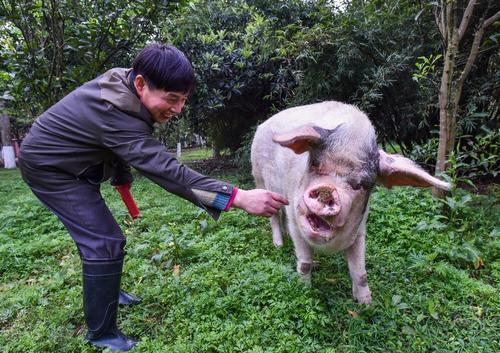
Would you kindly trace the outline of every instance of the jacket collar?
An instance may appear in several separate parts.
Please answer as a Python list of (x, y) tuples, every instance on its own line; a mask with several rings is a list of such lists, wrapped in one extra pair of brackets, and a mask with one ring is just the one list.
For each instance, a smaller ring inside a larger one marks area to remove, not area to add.
[(132, 69), (118, 68), (114, 68), (106, 72), (99, 78), (98, 83), (101, 90), (101, 98), (110, 103), (117, 108), (144, 121), (152, 127), (154, 122), (150, 113), (140, 100), (133, 84)]

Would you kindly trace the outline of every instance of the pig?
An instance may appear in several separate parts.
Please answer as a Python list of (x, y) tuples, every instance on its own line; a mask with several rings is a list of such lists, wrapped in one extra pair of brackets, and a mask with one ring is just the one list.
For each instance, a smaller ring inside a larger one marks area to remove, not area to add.
[(257, 187), (267, 189), (284, 195), (289, 201), (289, 205), (285, 207), (284, 214), (276, 214), (270, 218), (273, 242), (276, 247), (283, 244), (281, 224), (287, 230), (294, 244), (297, 271), (303, 280), (310, 281), (313, 262), (313, 248), (330, 252), (344, 251), (347, 261), (352, 284), (352, 295), (359, 303), (370, 304), (372, 299), (365, 267), (365, 249), (366, 225), (369, 209), (369, 197), (377, 183), (389, 188), (399, 186), (434, 187), (445, 190), (450, 188), (449, 184), (430, 175), (410, 160), (399, 155), (389, 154), (377, 147), (375, 130), (366, 114), (354, 106), (333, 101), (319, 103), (291, 108), (278, 113), (259, 125), (254, 136), (251, 149), (252, 173)]

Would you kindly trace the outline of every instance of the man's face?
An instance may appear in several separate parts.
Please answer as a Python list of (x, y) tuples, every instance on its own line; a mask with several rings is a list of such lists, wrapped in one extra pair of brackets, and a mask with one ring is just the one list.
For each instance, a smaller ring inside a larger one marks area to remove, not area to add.
[(136, 79), (134, 80), (134, 84), (142, 103), (148, 110), (151, 114), (154, 121), (161, 124), (164, 124), (176, 115), (180, 114), (188, 97), (184, 92), (171, 92), (160, 89), (151, 89), (147, 84), (141, 75), (137, 75)]

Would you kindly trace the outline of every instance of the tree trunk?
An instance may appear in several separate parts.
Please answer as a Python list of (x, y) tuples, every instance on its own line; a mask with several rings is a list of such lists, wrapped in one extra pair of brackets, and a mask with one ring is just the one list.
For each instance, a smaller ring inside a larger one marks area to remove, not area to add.
[[(451, 33), (451, 37), (447, 45), (439, 95), (439, 104), (440, 124), (438, 152), (436, 166), (435, 170), (436, 174), (446, 171), (448, 167), (447, 159), (454, 148), (454, 143), (456, 132), (456, 118), (454, 105), (456, 98), (453, 91), (453, 77), (455, 66), (455, 62), (458, 51), (459, 40), (458, 31), (455, 27)], [(444, 191), (433, 187), (433, 195), (440, 197), (444, 197)]]
[[(465, 66), (462, 71), (455, 75), (456, 59), (459, 54), (459, 45), (466, 32), (474, 10), (477, 0), (469, 0), (460, 20), (456, 15), (458, 4), (452, 1), (442, 0), (436, 14), (436, 23), (445, 43), (445, 58), (439, 93), (440, 131), (438, 152), (436, 166), (436, 173), (445, 172), (449, 166), (448, 159), (455, 147), (456, 130), (460, 99), (464, 83), (469, 75), (480, 50), (482, 39), (486, 29), (500, 19), (500, 10), (492, 16), (486, 19), (486, 15), (490, 7), (490, 1), (476, 29)], [(440, 197), (445, 196), (443, 191), (433, 188), (433, 195)]]
[(2, 147), (1, 154), (3, 161), (5, 169), (12, 169), (16, 167), (14, 149), (11, 142), (10, 123), (9, 117), (6, 114), (0, 113), (0, 125), (1, 139)]

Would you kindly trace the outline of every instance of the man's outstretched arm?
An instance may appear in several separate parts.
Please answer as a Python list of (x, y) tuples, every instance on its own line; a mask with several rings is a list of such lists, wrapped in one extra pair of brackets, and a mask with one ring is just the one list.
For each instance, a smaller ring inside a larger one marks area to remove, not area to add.
[(276, 213), (283, 206), (288, 204), (288, 200), (281, 195), (277, 193), (263, 189), (256, 189), (248, 190), (238, 189), (231, 206), (245, 210), (249, 214), (260, 216), (270, 217)]

